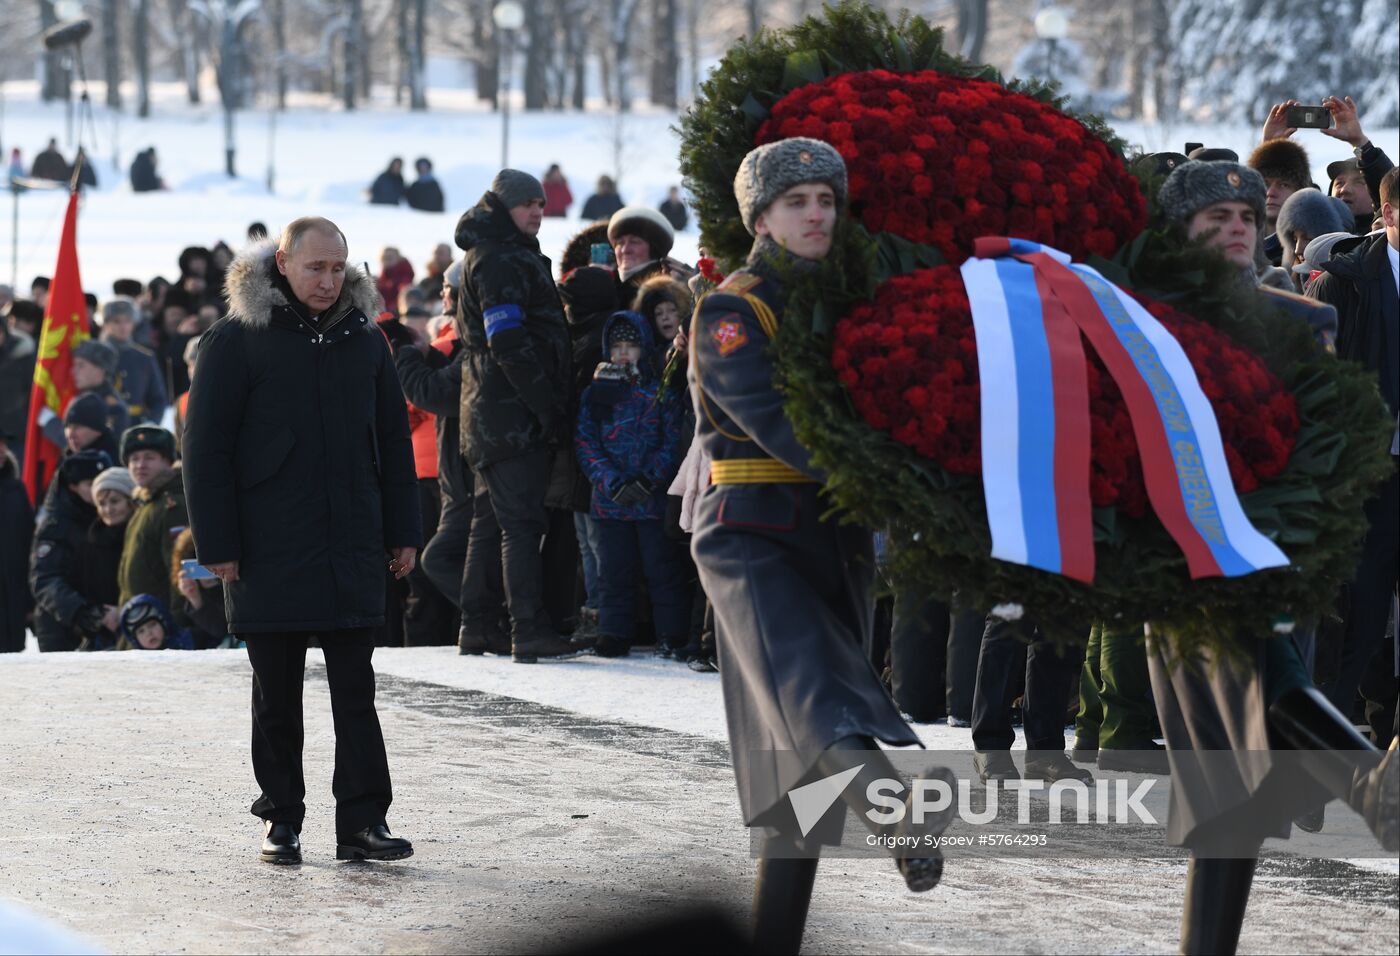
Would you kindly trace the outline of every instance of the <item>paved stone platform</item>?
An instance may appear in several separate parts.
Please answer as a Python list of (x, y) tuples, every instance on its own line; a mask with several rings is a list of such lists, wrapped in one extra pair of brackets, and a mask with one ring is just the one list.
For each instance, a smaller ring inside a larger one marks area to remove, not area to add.
[[(273, 867), (257, 861), (260, 825), (246, 810), (255, 794), (248, 754), (250, 669), (236, 651), (195, 654), (23, 655), (0, 661), (0, 799), (8, 823), (0, 832), (0, 895), (116, 952), (348, 952), (353, 953), (522, 952), (569, 949), (599, 934), (703, 905), (743, 926), (754, 871), (724, 744), (711, 738), (591, 716), (551, 705), (387, 673), (380, 680), (379, 706), (396, 787), (391, 826), (416, 842), (416, 856), (399, 864), (337, 864), (334, 859), (331, 716), (322, 667), (310, 666), (306, 698), (308, 810), (302, 867)], [(907, 893), (891, 862), (832, 859), (821, 864), (805, 951), (861, 953), (1150, 953), (1175, 951), (1184, 865), (1172, 860), (951, 860), (942, 887), (920, 896)], [(1396, 876), (1338, 862), (1279, 859), (1261, 865), (1240, 951), (1394, 953), (1400, 948)]]

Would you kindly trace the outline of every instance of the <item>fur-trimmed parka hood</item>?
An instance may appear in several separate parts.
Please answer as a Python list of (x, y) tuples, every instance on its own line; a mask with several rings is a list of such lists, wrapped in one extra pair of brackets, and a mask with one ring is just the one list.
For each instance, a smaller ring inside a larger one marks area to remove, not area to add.
[[(586, 226), (571, 238), (564, 248), (559, 267), (561, 275), (566, 275), (574, 269), (592, 265), (591, 248), (594, 243), (610, 243), (607, 236), (608, 220), (600, 220)], [(614, 265), (610, 260), (609, 266)]]
[[(228, 319), (252, 328), (268, 327), (274, 309), (289, 305), (288, 296), (283, 290), (285, 282), (277, 271), (274, 255), (278, 244), (275, 240), (269, 239), (246, 246), (229, 265), (224, 290), (230, 308)], [(372, 319), (380, 313), (383, 307), (374, 279), (357, 266), (348, 265), (339, 299), (326, 312), (332, 316), (351, 309), (357, 309)], [(375, 331), (376, 327), (371, 321), (364, 325), (365, 331)]]

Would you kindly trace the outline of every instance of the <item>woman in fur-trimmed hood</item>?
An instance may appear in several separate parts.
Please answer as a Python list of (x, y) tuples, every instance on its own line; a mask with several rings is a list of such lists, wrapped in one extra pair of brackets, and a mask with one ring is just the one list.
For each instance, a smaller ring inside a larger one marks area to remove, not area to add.
[[(381, 307), (373, 278), (345, 264), (343, 235), (324, 219), (293, 237), (284, 236), (286, 270), (307, 268), (290, 277), (278, 267), (272, 240), (248, 247), (231, 263), (225, 285), (231, 313), (202, 336), (183, 450), (187, 504), (199, 561), (206, 566), (238, 562), (236, 580), (225, 579), (229, 631), (235, 634), (377, 627), (384, 621), (386, 551), (422, 545), (417, 490), (406, 407), (388, 345), (372, 319)], [(341, 251), (323, 263), (301, 262), (325, 241)]]

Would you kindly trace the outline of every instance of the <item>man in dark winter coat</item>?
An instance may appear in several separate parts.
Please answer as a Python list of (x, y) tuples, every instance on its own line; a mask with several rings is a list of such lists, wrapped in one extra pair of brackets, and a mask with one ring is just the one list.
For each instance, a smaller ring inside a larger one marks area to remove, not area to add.
[(67, 181), (72, 172), (57, 146), (56, 139), (51, 138), (46, 148), (35, 156), (31, 169), (31, 176), (36, 179), (45, 179), (55, 181)]
[(625, 205), (618, 192), (614, 180), (607, 175), (599, 176), (595, 193), (586, 199), (581, 212), (581, 218), (585, 221), (606, 219)]
[(16, 438), (0, 424), (0, 527), (5, 531), (0, 536), (0, 654), (24, 651), (26, 619), (33, 607), (33, 598), (28, 585), (28, 560), (34, 529), (34, 513), (21, 477), (20, 467), (9, 446)]
[(465, 253), (458, 320), (465, 355), (461, 372), (462, 453), (474, 470), (477, 492), (468, 550), (461, 650), (467, 654), (489, 650), (498, 622), (498, 599), (491, 591), (487, 565), (501, 564), (510, 617), (513, 654), (520, 663), (572, 654), (576, 650), (553, 630), (544, 608), (540, 541), (550, 528), (545, 504), (554, 448), (568, 440), (569, 338), (548, 258), (540, 252), (537, 236), (543, 215), (544, 195), (540, 182), (526, 172), (502, 169), (478, 204), (462, 216), (454, 238)]
[(1281, 137), (1264, 141), (1251, 154), (1246, 165), (1261, 175), (1266, 183), (1265, 214), (1267, 223), (1264, 253), (1270, 263), (1276, 266), (1281, 262), (1281, 238), (1276, 235), (1277, 218), (1284, 202), (1294, 193), (1312, 185), (1309, 159), (1305, 150), (1293, 141)]
[[(1337, 255), (1321, 265), (1323, 273), (1309, 288), (1309, 294), (1336, 307), (1339, 317), (1338, 356), (1359, 363), (1377, 374), (1382, 395), (1397, 418), (1397, 442), (1400, 436), (1400, 277), (1400, 202), (1397, 198), (1397, 170), (1393, 167), (1380, 182), (1380, 197), (1385, 233), (1363, 241), (1355, 250)], [(1345, 611), (1346, 633), (1337, 675), (1324, 689), (1332, 703), (1346, 711), (1360, 686), (1369, 703), (1368, 716), (1374, 718), (1373, 729), (1383, 740), (1392, 723), (1395, 692), (1393, 663), (1386, 654), (1373, 663), (1373, 657), (1385, 641), (1392, 596), (1397, 582), (1397, 552), (1400, 548), (1400, 480), (1394, 470), (1382, 493), (1366, 506), (1370, 527)], [(1399, 449), (1392, 442), (1392, 456)]]
[(23, 437), (26, 429), (37, 349), (34, 339), (23, 332), (10, 329), (7, 322), (0, 318), (0, 434), (18, 436), (10, 450), (22, 465)]
[(43, 515), (35, 532), (30, 559), (30, 585), (38, 606), (33, 625), (41, 652), (77, 650), (84, 637), (91, 637), (115, 625), (114, 608), (90, 599), (79, 587), (83, 550), (88, 547), (88, 532), (97, 516), (91, 490), (93, 480), (113, 463), (104, 451), (82, 451), (65, 458), (57, 474), (50, 494), (46, 497)]
[(412, 571), (422, 534), (407, 411), (386, 341), (372, 320), (380, 305), (372, 277), (347, 269), (348, 245), (337, 225), (320, 217), (305, 217), (286, 225), (279, 242), (251, 245), (230, 266), (227, 281), (231, 312), (201, 337), (184, 441), (184, 481), (198, 559), (224, 581), (228, 630), (246, 642), (253, 669), (254, 772), (262, 791), (251, 811), (267, 823), (261, 858), (274, 863), (300, 862), (299, 830), (305, 811), (301, 759), (304, 662), (309, 639), (317, 637), (323, 650), (335, 717), (338, 859), (398, 859), (412, 854), (411, 843), (390, 835), (384, 818), (393, 796), (382, 734), (373, 705), (374, 675), (371, 664), (376, 629), (385, 622), (385, 562), (399, 579)]
[(667, 198), (659, 205), (659, 211), (664, 215), (675, 231), (684, 231), (688, 223), (688, 211), (677, 187), (673, 186), (669, 189)]
[(417, 210), (433, 212), (444, 212), (445, 201), (442, 189), (434, 175), (432, 162), (425, 157), (415, 160), (416, 179), (407, 189), (405, 195), (409, 206)]

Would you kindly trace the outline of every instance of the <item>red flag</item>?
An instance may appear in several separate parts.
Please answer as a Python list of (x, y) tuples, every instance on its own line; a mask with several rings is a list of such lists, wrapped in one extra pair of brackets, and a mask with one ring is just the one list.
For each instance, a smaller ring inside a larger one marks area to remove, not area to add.
[(60, 419), (77, 390), (72, 377), (72, 349), (89, 336), (86, 305), (80, 277), (76, 243), (76, 226), (78, 195), (75, 191), (70, 197), (40, 336), (25, 437), (24, 481), (32, 503), (37, 504), (59, 463), (62, 449), (43, 435), (42, 427), (56, 417)]

